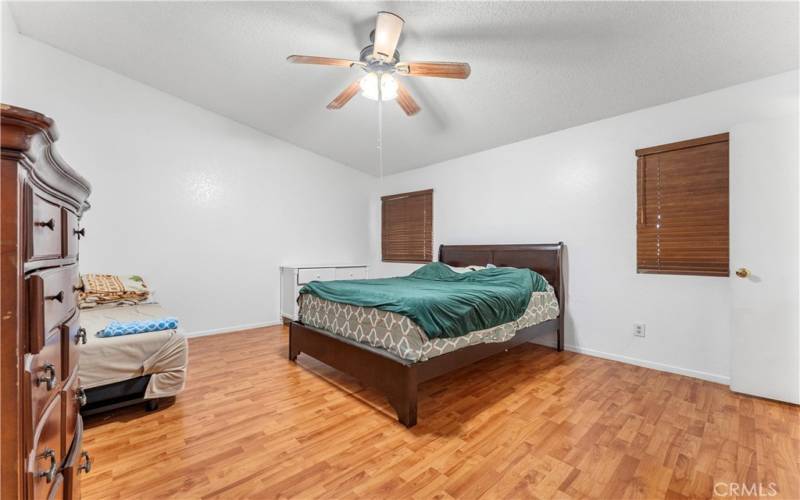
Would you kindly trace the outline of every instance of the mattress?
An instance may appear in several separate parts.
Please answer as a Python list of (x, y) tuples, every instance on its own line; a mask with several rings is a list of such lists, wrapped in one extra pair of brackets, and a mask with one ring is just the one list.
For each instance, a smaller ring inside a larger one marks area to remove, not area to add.
[(147, 375), (151, 375), (145, 394), (146, 399), (174, 396), (184, 388), (188, 361), (188, 345), (185, 337), (177, 330), (168, 330), (102, 338), (95, 335), (112, 321), (122, 322), (162, 318), (171, 315), (158, 304), (130, 305), (116, 307), (82, 311), (80, 319), (81, 326), (86, 329), (86, 344), (80, 346), (79, 376), (83, 388), (88, 389)]
[(511, 339), (518, 330), (558, 317), (560, 309), (553, 288), (549, 286), (545, 292), (534, 292), (523, 315), (516, 320), (483, 330), (471, 332), (465, 335), (453, 338), (441, 338), (429, 339), (421, 328), (409, 318), (399, 314), (370, 307), (364, 307), (325, 300), (310, 294), (302, 294), (300, 298), (299, 320), (305, 324), (343, 337), (386, 350), (404, 359), (412, 361), (422, 361), (475, 344), (497, 342), (504, 342)]

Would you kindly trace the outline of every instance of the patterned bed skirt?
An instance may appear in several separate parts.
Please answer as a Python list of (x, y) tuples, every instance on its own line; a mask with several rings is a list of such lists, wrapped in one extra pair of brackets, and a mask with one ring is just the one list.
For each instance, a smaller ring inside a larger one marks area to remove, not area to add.
[(409, 361), (422, 361), (475, 344), (497, 342), (504, 342), (512, 338), (518, 330), (558, 317), (559, 313), (559, 305), (551, 286), (544, 292), (534, 292), (524, 314), (516, 320), (484, 330), (474, 331), (456, 338), (439, 338), (430, 340), (419, 326), (408, 318), (397, 313), (366, 307), (328, 301), (309, 294), (301, 294), (299, 316), (304, 324), (359, 342), (383, 349)]

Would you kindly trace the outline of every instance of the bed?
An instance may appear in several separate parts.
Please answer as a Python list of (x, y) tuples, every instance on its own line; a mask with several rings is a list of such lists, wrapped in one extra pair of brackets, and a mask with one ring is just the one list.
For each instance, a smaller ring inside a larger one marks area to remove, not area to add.
[[(416, 354), (406, 355), (402, 349), (388, 349), (379, 342), (369, 342), (309, 325), (303, 322), (303, 306), (300, 320), (290, 323), (289, 348), (289, 359), (295, 361), (302, 352), (356, 378), (364, 384), (376, 388), (384, 393), (397, 414), (398, 420), (409, 428), (417, 423), (417, 388), (419, 384), (499, 353), (543, 335), (554, 334), (556, 338), (556, 350), (563, 351), (565, 304), (562, 271), (563, 242), (554, 244), (504, 245), (442, 245), (439, 249), (439, 261), (454, 267), (483, 266), (490, 264), (500, 267), (531, 269), (544, 277), (550, 286), (549, 291), (557, 302), (557, 317), (545, 313), (538, 317), (538, 321), (520, 322), (505, 326), (505, 332), (493, 332), (498, 336), (465, 343), (443, 352), (417, 350)], [(550, 307), (543, 295), (541, 302), (547, 311)], [(320, 326), (325, 322), (313, 321)]]
[(114, 320), (123, 322), (162, 318), (170, 315), (158, 304), (139, 304), (83, 310), (81, 314), (81, 327), (86, 331), (85, 344), (81, 345), (81, 357), (79, 367), (79, 377), (87, 400), (80, 413), (86, 415), (144, 402), (148, 410), (156, 409), (161, 399), (175, 396), (184, 388), (187, 368), (188, 348), (186, 339), (179, 330), (174, 329), (112, 337), (97, 337), (96, 333)]

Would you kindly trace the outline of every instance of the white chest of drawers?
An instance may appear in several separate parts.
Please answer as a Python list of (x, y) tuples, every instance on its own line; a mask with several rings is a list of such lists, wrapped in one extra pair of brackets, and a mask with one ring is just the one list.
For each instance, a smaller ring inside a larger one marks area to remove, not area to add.
[(366, 265), (353, 264), (345, 265), (307, 265), (281, 266), (281, 315), (284, 320), (297, 320), (299, 309), (297, 302), (300, 289), (306, 284), (312, 281), (324, 281), (343, 280), (364, 279), (368, 278), (368, 270)]

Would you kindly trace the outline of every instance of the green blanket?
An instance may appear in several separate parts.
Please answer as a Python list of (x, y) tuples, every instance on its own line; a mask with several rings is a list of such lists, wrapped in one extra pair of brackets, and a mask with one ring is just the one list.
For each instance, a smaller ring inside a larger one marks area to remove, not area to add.
[(425, 265), (407, 277), (378, 279), (311, 282), (300, 290), (301, 294), (311, 294), (325, 300), (394, 312), (408, 317), (423, 329), (430, 339), (459, 337), (473, 331), (486, 329), (518, 319), (525, 311), (533, 292), (546, 291), (547, 282), (541, 275), (527, 269), (507, 268), (494, 268), (458, 273), (441, 263), (436, 262)]

